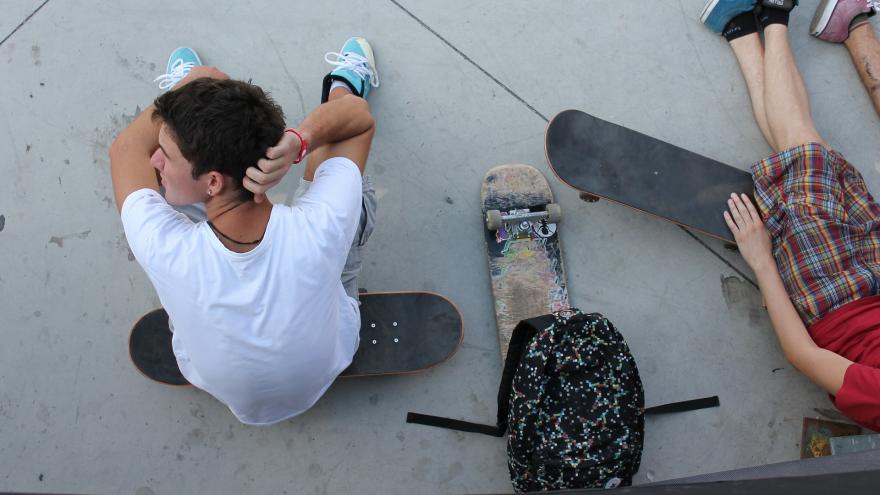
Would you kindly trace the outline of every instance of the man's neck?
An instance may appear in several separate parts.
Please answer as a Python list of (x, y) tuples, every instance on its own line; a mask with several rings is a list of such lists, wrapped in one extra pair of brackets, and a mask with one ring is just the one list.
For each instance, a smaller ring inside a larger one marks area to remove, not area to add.
[(216, 197), (210, 199), (206, 204), (208, 222), (212, 223), (214, 233), (225, 247), (234, 252), (244, 253), (253, 249), (257, 246), (264, 236), (273, 205), (269, 200), (258, 203), (251, 200), (243, 201), (236, 198)]

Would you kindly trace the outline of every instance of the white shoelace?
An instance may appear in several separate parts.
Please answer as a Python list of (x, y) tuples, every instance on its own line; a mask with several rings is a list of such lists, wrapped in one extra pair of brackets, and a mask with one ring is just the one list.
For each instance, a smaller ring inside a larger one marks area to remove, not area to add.
[[(336, 52), (327, 52), (324, 57), (326, 62), (335, 65), (336, 69), (351, 70), (363, 80), (369, 80), (371, 86), (375, 88), (379, 86), (379, 80), (377, 72), (370, 69), (369, 62), (366, 58), (358, 54), (351, 52), (346, 52), (341, 54)], [(336, 60), (331, 60), (334, 56)]]
[(187, 75), (196, 64), (192, 62), (185, 62), (181, 59), (178, 59), (172, 64), (170, 73), (160, 75), (153, 80), (159, 83), (159, 88), (164, 91), (171, 88)]
[(873, 9), (876, 13), (880, 13), (880, 0), (867, 0), (868, 2), (868, 7)]

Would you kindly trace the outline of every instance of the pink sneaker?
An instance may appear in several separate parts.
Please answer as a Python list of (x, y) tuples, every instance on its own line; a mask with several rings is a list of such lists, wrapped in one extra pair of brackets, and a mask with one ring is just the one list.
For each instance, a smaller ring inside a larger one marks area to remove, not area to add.
[(856, 16), (863, 14), (874, 15), (880, 7), (877, 0), (822, 0), (816, 11), (810, 27), (810, 34), (828, 42), (843, 43), (848, 37), (851, 23)]

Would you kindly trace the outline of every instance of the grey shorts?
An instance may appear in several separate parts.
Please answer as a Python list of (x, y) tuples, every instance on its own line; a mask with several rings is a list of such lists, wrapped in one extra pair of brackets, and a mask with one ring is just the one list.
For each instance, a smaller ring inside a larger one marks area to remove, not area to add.
[[(341, 277), (342, 282), (347, 294), (358, 301), (358, 285), (357, 278), (362, 268), (362, 250), (373, 231), (377, 206), (376, 194), (370, 176), (364, 175), (362, 179), (362, 191), (363, 195), (360, 222), (348, 255)], [(194, 223), (207, 220), (205, 206), (202, 202), (193, 205), (175, 206), (176, 210), (187, 215)], [(300, 183), (291, 199), (295, 200), (304, 194), (309, 188), (311, 183), (300, 178)]]
[[(348, 255), (341, 277), (342, 282), (347, 294), (355, 300), (359, 300), (357, 278), (362, 268), (362, 250), (374, 229), (377, 201), (375, 192), (370, 176), (364, 175), (362, 179), (362, 204), (361, 215), (358, 228), (351, 246)], [(293, 196), (294, 201), (307, 191), (311, 183), (300, 178), (300, 183)]]

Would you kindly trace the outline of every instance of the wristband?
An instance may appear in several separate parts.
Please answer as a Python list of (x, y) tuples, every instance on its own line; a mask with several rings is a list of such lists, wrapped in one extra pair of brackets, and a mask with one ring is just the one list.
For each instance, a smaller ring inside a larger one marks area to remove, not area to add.
[(307, 154), (308, 150), (308, 143), (306, 139), (302, 135), (302, 134), (295, 129), (291, 128), (286, 128), (285, 132), (293, 133), (298, 137), (301, 142), (301, 147), (299, 155), (293, 162), (293, 164), (297, 164), (301, 162)]

